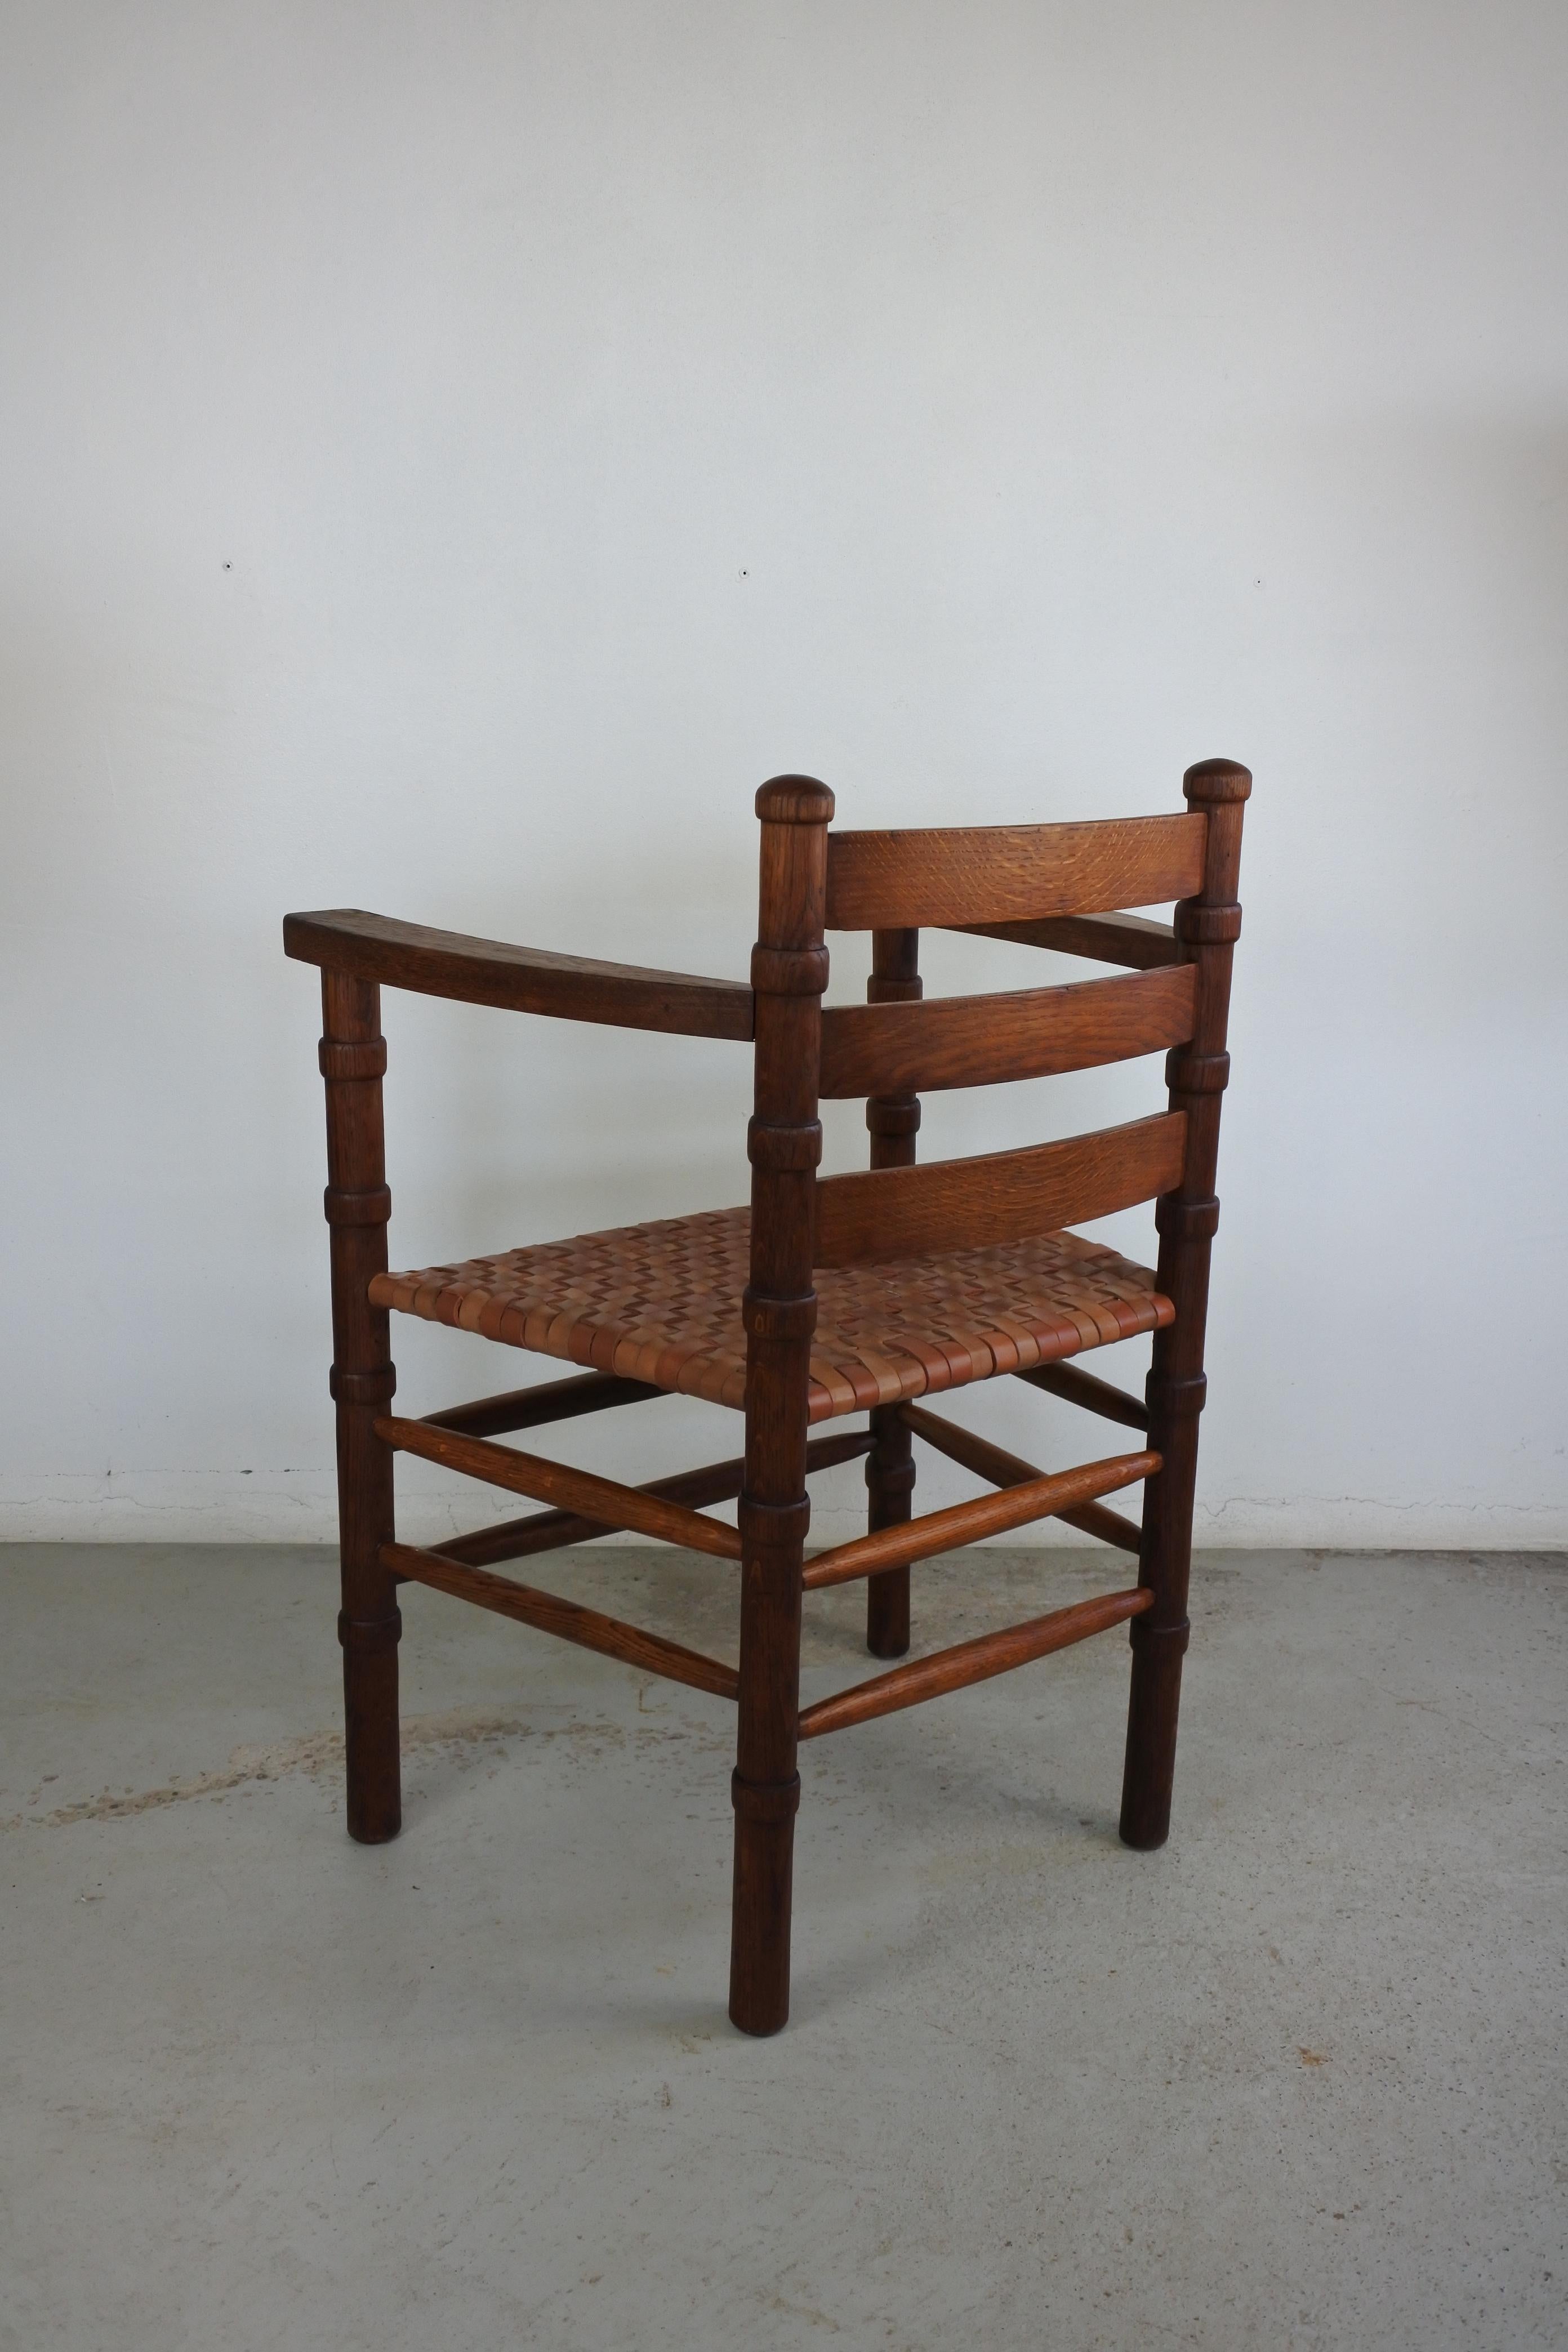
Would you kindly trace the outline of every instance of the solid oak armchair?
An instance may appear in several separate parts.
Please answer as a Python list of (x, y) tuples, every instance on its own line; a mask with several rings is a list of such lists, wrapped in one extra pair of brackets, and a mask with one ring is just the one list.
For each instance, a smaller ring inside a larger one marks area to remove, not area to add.
[[(761, 789), (761, 919), (749, 985), (510, 947), (353, 911), (289, 916), (285, 951), (322, 970), (333, 1323), (350, 1834), (376, 1843), (400, 1828), (396, 1586), (412, 1580), (738, 1705), (731, 2018), (749, 2033), (776, 2032), (788, 2014), (791, 1876), (799, 1743), (987, 1678), (1118, 1623), (1130, 1624), (1133, 1671), (1120, 1833), (1134, 1848), (1157, 1847), (1168, 1832), (1186, 1606), (1215, 1171), (1247, 769), (1213, 760), (1186, 772), (1187, 814), (1099, 823), (900, 832), (831, 832), (834, 795), (815, 779), (781, 776)], [(536, 1013), (753, 1043), (751, 1208), (671, 1219), (402, 1275), (388, 1272), (379, 993), (382, 984)], [(868, 1649), (887, 1660), (910, 1649), (910, 1564), (1051, 1515), (1139, 1559), (1135, 1583), (889, 1669), (802, 1710), (797, 1691), (803, 1595), (829, 1584), (867, 1580)], [(740, 1668), (491, 1571), (500, 1563), (625, 1529), (740, 1564)], [(921, 1094), (1100, 1066), (1166, 1049), (1167, 1109), (1129, 1124), (1024, 1150), (916, 1166)], [(743, 1412), (744, 1455), (634, 1488), (495, 1442), (498, 1437), (676, 1391)], [(577, 1376), (413, 1418), (394, 1414), (388, 1314), (395, 1308), (579, 1364)], [(1138, 1433), (1137, 1449), (1048, 1475), (913, 1400), (1006, 1372)], [(921, 1001), (920, 929), (974, 930), (1113, 965), (1117, 976), (993, 995)], [(426, 1549), (395, 1540), (393, 1466), (402, 1450), (548, 1507)], [(809, 1474), (865, 1455), (868, 1533), (807, 1558)], [(821, 1179), (819, 1100), (867, 1100), (870, 1170)], [(992, 1494), (913, 1518), (916, 1437), (981, 1477)], [(865, 1006), (823, 1008), (828, 929), (870, 931), (873, 970)], [(1161, 1242), (1153, 1273), (1069, 1228), (1151, 1199)], [(1154, 1353), (1143, 1402), (1065, 1360), (1150, 1331)], [(1104, 1496), (1142, 1484), (1141, 1521), (1107, 1507)], [(1172, 926), (1121, 911), (1176, 901)], [(812, 1438), (813, 1425), (865, 1413), (866, 1425)], [(704, 1507), (735, 1497), (735, 1528)]]

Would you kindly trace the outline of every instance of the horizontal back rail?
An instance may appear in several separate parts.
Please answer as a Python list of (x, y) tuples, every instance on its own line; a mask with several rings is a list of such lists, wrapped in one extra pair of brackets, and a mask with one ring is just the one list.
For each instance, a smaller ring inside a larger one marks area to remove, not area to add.
[(804, 1740), (880, 1717), (994, 1677), (1140, 1615), (1154, 1603), (1153, 1591), (1139, 1587), (1079, 1602), (1044, 1616), (963, 1643), (893, 1670), (808, 1706), (800, 1715), (797, 1736)]
[(638, 1668), (733, 1701), (739, 1698), (739, 1674), (731, 1667), (656, 1635), (566, 1600), (415, 1547), (395, 1543), (380, 1547), (381, 1564), (402, 1580), (416, 1581)]
[(1149, 970), (1176, 964), (1183, 955), (1172, 924), (1119, 913), (1053, 917), (1036, 921), (967, 924), (951, 927), (963, 931), (1135, 969)]
[(1040, 1146), (903, 1169), (862, 1171), (821, 1179), (816, 1185), (816, 1265), (830, 1268), (881, 1259), (1005, 1244), (1110, 1214), (1175, 1188), (1182, 1175), (1186, 1122), (1184, 1113), (1163, 1113), (1121, 1126)]
[(1023, 992), (827, 1008), (823, 1013), (820, 1097), (830, 1099), (911, 1091), (923, 1092), (1027, 1079), (1117, 1062), (1184, 1044), (1192, 1037), (1197, 968), (1186, 963), (1168, 969)]
[(846, 930), (994, 924), (1163, 904), (1194, 894), (1202, 886), (1207, 820), (1200, 814), (1026, 826), (829, 833), (826, 927)]
[(731, 1560), (742, 1557), (739, 1531), (690, 1509), (591, 1474), (492, 1443), (431, 1427), (418, 1421), (386, 1415), (374, 1422), (374, 1433), (385, 1444), (485, 1483), (560, 1506), (591, 1518)]
[(583, 958), (468, 937), (354, 909), (292, 914), (284, 919), (284, 943), (287, 955), (363, 980), (431, 995), (584, 1022), (746, 1041), (753, 1034), (753, 993), (744, 983)]

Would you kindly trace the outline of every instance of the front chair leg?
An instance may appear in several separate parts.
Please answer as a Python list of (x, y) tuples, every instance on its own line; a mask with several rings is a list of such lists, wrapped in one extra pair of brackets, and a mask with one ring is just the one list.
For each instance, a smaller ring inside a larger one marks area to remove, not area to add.
[(392, 1455), (368, 1428), (376, 1408), (362, 1412), (340, 1410), (339, 1459), (342, 1594), (338, 1630), (343, 1654), (347, 1830), (361, 1843), (381, 1843), (397, 1835), (401, 1824), (398, 1645), (402, 1627), (395, 1580), (379, 1566), (380, 1542), (392, 1540)]
[(374, 1276), (385, 1271), (390, 1195), (385, 1186), (381, 1082), (387, 1057), (380, 1032), (378, 987), (327, 970), (322, 974), (324, 1032), (319, 1057), (326, 1088), (329, 1182), (324, 1201), (331, 1238), (334, 1359), (331, 1387), (336, 1402), (342, 1601), (338, 1634), (343, 1649), (348, 1829), (356, 1842), (377, 1843), (395, 1836), (401, 1822), (397, 1654), (401, 1622), (395, 1579), (381, 1566), (381, 1547), (394, 1539), (393, 1454), (374, 1432), (376, 1416), (388, 1411), (395, 1384), (386, 1310), (372, 1307), (367, 1293)]
[(779, 2032), (788, 2019), (794, 1828), (801, 1791), (796, 1759), (803, 1551), (808, 1505), (762, 1507), (742, 1497), (738, 1515), (744, 1544), (742, 1597), (738, 1761), (731, 1784), (735, 1823), (730, 2017), (741, 2031), (762, 2037)]

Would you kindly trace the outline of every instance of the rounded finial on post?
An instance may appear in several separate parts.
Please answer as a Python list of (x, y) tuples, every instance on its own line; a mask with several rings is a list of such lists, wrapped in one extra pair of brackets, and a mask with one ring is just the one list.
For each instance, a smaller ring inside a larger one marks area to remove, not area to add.
[(758, 790), (755, 804), (757, 817), (772, 824), (824, 824), (831, 822), (835, 813), (835, 794), (826, 784), (809, 776), (787, 774), (772, 778)]
[(1215, 757), (1191, 767), (1184, 772), (1183, 789), (1187, 802), (1219, 805), (1247, 802), (1252, 787), (1252, 772), (1238, 762)]

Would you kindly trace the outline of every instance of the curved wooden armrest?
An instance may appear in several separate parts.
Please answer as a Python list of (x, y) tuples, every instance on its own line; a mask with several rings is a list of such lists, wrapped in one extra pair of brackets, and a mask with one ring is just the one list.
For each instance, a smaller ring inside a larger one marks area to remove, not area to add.
[(1140, 917), (1113, 913), (1062, 916), (1034, 920), (955, 926), (951, 928), (1136, 969), (1151, 970), (1182, 961), (1173, 926)]
[(353, 908), (289, 915), (284, 920), (284, 948), (289, 957), (373, 982), (432, 995), (569, 1019), (748, 1042), (753, 1034), (753, 991), (743, 983), (580, 958), (456, 934)]

